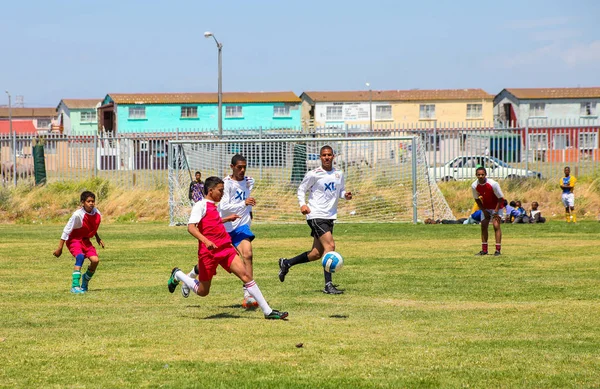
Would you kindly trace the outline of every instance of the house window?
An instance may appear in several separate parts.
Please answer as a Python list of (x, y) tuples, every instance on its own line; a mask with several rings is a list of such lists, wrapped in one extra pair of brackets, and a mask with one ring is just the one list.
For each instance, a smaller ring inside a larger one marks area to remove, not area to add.
[(555, 134), (553, 138), (553, 149), (556, 150), (564, 150), (570, 147), (570, 138), (566, 135), (568, 134)]
[(548, 145), (547, 134), (543, 133), (545, 134), (529, 134), (529, 150), (546, 150)]
[(140, 141), (140, 151), (145, 152), (147, 152), (149, 149), (149, 142), (147, 141)]
[(199, 109), (195, 106), (184, 106), (182, 107), (181, 108), (181, 118), (196, 118), (198, 117), (198, 113), (197, 109)]
[(129, 114), (128, 118), (131, 119), (145, 119), (146, 117), (145, 111), (145, 107), (141, 106), (132, 106), (134, 107), (129, 107)]
[(326, 120), (329, 121), (338, 121), (343, 120), (343, 107), (340, 105), (333, 105), (335, 106), (330, 106), (326, 107)]
[(598, 144), (597, 141), (597, 133), (579, 133), (579, 149), (585, 150), (589, 150), (596, 149)]
[(529, 116), (532, 117), (542, 117), (546, 116), (545, 113), (545, 103), (531, 103), (529, 109)]
[(467, 104), (467, 118), (469, 119), (478, 118), (482, 118), (482, 104)]
[(377, 105), (376, 108), (375, 116), (375, 120), (391, 120), (392, 118), (392, 109), (391, 105)]
[(435, 119), (435, 105), (433, 104), (421, 104), (420, 107), (420, 119)]
[(50, 127), (51, 121), (50, 119), (37, 119), (37, 128), (40, 129), (46, 129)]
[(96, 111), (84, 111), (82, 112), (81, 113), (81, 122), (96, 122), (97, 120), (96, 115)]
[(290, 117), (290, 107), (286, 105), (282, 106), (274, 106), (273, 109), (273, 116), (276, 117)]
[(596, 102), (585, 102), (581, 103), (580, 115), (583, 116), (595, 116), (597, 115), (596, 106)]
[(226, 118), (242, 118), (243, 116), (242, 106), (226, 106), (226, 110), (225, 115)]

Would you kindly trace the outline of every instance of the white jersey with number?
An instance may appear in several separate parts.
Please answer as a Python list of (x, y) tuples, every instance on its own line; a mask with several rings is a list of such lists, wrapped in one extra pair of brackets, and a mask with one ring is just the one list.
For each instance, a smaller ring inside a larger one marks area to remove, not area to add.
[[(337, 219), (337, 204), (339, 199), (345, 197), (345, 184), (343, 172), (334, 168), (330, 171), (327, 171), (320, 167), (306, 173), (306, 174), (298, 189), (297, 194), (300, 207), (307, 204), (310, 209), (310, 213), (306, 215), (307, 220), (316, 219)], [(306, 194), (308, 191), (308, 204), (306, 201)]]
[(250, 177), (246, 177), (241, 181), (237, 181), (230, 176), (228, 176), (223, 179), (224, 183), (224, 191), (223, 196), (218, 205), (218, 209), (222, 218), (235, 214), (239, 215), (240, 218), (224, 224), (227, 232), (230, 232), (243, 225), (251, 225), (251, 218), (252, 206), (246, 205), (245, 200), (249, 198), (254, 184), (254, 179)]

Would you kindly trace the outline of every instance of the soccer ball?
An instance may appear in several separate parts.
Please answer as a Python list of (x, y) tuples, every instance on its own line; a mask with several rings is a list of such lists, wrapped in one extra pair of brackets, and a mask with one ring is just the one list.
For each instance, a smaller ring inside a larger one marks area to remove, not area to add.
[(330, 273), (338, 272), (342, 269), (343, 265), (343, 258), (338, 252), (332, 251), (325, 254), (322, 259), (322, 264), (325, 270)]

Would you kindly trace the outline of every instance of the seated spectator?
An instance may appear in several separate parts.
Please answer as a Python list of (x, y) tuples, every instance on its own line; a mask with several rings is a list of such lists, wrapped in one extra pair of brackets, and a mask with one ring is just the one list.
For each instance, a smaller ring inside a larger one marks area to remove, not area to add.
[(516, 210), (514, 219), (513, 220), (513, 224), (520, 223), (529, 223), (529, 217), (526, 212), (526, 211), (522, 206), (522, 205), (521, 201), (516, 201), (515, 204), (515, 210)]
[(531, 210), (529, 216), (529, 222), (532, 223), (545, 223), (546, 219), (546, 218), (541, 215), (541, 211), (538, 210), (539, 205), (538, 202), (534, 201), (531, 205)]
[(463, 222), (463, 224), (480, 224), (481, 222), (484, 218), (485, 217), (483, 213), (480, 209), (478, 209), (470, 215), (468, 219)]
[(509, 204), (505, 198), (504, 202), (505, 208), (505, 218), (504, 223), (512, 223), (514, 220), (519, 214), (516, 208), (516, 202), (512, 200)]

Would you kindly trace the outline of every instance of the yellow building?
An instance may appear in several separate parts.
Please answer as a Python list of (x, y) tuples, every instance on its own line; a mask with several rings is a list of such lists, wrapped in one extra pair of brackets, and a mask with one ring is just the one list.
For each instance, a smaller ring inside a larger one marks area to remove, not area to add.
[(446, 128), (458, 125), (462, 127), (490, 125), (493, 121), (493, 102), (494, 96), (481, 89), (452, 89), (450, 90), (410, 90), (318, 92), (310, 91), (302, 93), (302, 119), (304, 123), (313, 125), (317, 127), (334, 127), (346, 124), (376, 129), (404, 126), (414, 127), (416, 126)]

